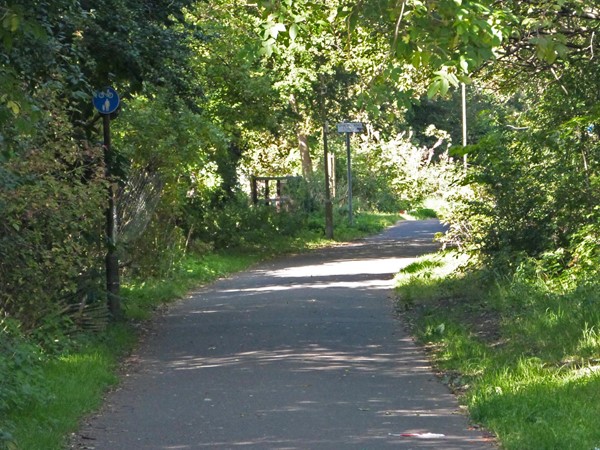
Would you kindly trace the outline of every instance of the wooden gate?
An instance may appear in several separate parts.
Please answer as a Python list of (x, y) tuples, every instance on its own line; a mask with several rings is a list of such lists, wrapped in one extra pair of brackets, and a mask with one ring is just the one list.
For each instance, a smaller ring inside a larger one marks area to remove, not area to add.
[[(264, 202), (265, 205), (278, 207), (278, 209), (290, 201), (289, 195), (286, 195), (285, 188), (288, 182), (294, 180), (300, 180), (302, 177), (294, 176), (272, 177), (261, 177), (252, 175), (250, 178), (252, 203), (256, 205), (260, 202)], [(275, 181), (275, 196), (271, 196), (273, 186), (272, 186)]]

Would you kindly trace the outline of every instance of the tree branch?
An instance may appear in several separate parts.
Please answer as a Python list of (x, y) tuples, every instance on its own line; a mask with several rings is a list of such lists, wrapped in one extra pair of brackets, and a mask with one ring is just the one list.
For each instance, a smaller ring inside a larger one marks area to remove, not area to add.
[(405, 13), (406, 3), (407, 0), (403, 0), (401, 7), (401, 11), (397, 21), (396, 23), (393, 42), (390, 50), (390, 54), (392, 57), (395, 52), (399, 34), (399, 29)]

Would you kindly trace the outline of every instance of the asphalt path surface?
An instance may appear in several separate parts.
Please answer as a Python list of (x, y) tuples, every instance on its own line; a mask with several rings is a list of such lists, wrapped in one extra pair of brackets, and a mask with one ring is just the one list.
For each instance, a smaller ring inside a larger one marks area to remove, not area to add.
[(378, 236), (345, 245), (278, 259), (202, 288), (173, 306), (153, 325), (153, 330), (135, 354), (134, 361), (119, 388), (110, 394), (102, 411), (84, 423), (71, 447), (101, 450), (238, 448), (277, 449), (490, 449), (495, 448), (461, 413), (455, 398), (433, 373), (423, 352), (413, 342), (394, 313), (392, 294), (393, 276), (417, 256), (435, 250), (433, 234), (442, 229), (437, 221), (403, 221)]

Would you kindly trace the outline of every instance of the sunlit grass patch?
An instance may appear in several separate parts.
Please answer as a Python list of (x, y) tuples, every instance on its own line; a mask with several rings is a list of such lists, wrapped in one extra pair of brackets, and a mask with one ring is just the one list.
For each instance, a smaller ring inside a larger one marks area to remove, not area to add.
[(403, 218), (410, 220), (419, 220), (434, 219), (440, 217), (440, 215), (448, 206), (448, 202), (438, 197), (431, 197), (424, 200), (421, 204), (413, 205), (406, 210), (401, 212)]
[(416, 262), (410, 264), (404, 268), (400, 270), (400, 274), (414, 274), (419, 273), (423, 274), (427, 270), (435, 269), (445, 266), (442, 262), (441, 258), (432, 257), (428, 259), (422, 259)]
[(600, 416), (600, 403), (596, 400), (600, 394), (600, 375), (596, 373), (581, 377), (574, 377), (572, 371), (548, 369), (535, 359), (525, 359), (510, 370), (496, 370), (487, 375), (478, 386), (469, 396), (470, 409), (475, 420), (480, 420), (496, 432), (505, 449), (594, 449), (600, 444), (600, 429), (597, 425), (597, 421)]
[(419, 208), (412, 209), (405, 213), (401, 215), (408, 219), (415, 220), (419, 220), (434, 219), (438, 217), (438, 215), (436, 211), (430, 208), (418, 207)]
[(405, 315), (419, 340), (430, 348), (436, 364), (443, 374), (443, 378), (461, 397), (461, 401), (468, 405), (472, 418), (497, 434), (504, 449), (592, 449), (600, 447), (600, 429), (597, 425), (600, 412), (600, 330), (599, 289), (556, 290), (539, 281), (516, 277), (490, 283), (487, 274), (452, 272), (455, 262), (447, 255), (429, 255), (403, 270), (398, 276), (398, 293)]
[(427, 255), (418, 259), (401, 270), (395, 277), (396, 285), (396, 289), (402, 304), (410, 305), (416, 301), (421, 301), (448, 296), (452, 290), (453, 281), (448, 275), (455, 273), (457, 269), (466, 263), (467, 259), (466, 257), (455, 252), (438, 253), (431, 255)]
[(77, 352), (69, 352), (48, 361), (42, 368), (45, 388), (49, 397), (39, 401), (32, 401), (28, 407), (11, 415), (10, 420), (17, 425), (13, 434), (19, 449), (36, 450), (57, 450), (65, 448), (65, 438), (69, 432), (75, 431), (81, 417), (97, 408), (101, 404), (103, 395), (107, 387), (116, 383), (117, 379), (114, 371), (119, 355), (131, 348), (134, 341), (134, 333), (123, 325), (112, 326), (104, 335), (102, 339), (86, 345)]

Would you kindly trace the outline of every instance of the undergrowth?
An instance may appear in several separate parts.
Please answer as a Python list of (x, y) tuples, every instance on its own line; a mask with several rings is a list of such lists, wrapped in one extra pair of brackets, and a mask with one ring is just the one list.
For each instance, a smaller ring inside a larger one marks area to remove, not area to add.
[(499, 279), (483, 270), (456, 270), (465, 263), (454, 252), (424, 257), (398, 274), (399, 306), (420, 341), (430, 349), (437, 365), (444, 373), (444, 380), (457, 392), (468, 407), (473, 420), (482, 424), (497, 435), (502, 447), (508, 449), (594, 449), (600, 446), (600, 429), (597, 425), (600, 414), (600, 404), (596, 400), (600, 395), (600, 285), (596, 283), (557, 285), (525, 265), (512, 277)]

